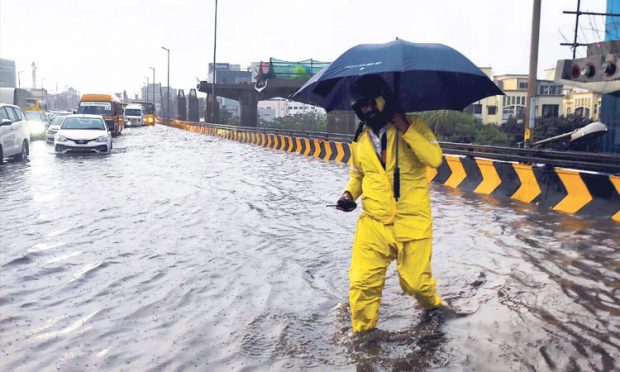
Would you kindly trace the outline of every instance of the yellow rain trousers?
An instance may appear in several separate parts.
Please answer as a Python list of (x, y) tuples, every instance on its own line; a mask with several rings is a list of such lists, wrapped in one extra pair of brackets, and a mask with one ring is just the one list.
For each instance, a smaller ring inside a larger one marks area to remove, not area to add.
[(371, 330), (376, 327), (386, 271), (389, 264), (396, 258), (401, 289), (415, 297), (422, 308), (429, 309), (445, 305), (435, 291), (435, 281), (432, 276), (430, 263), (432, 248), (432, 221), (426, 167), (438, 167), (442, 161), (442, 152), (433, 134), (424, 121), (417, 117), (409, 117), (410, 128), (398, 136), (401, 196), (397, 202), (393, 196), (393, 171), (395, 164), (394, 139), (397, 129), (390, 123), (387, 132), (387, 149), (386, 170), (382, 167), (367, 130), (351, 146), (351, 161), (350, 178), (345, 190), (352, 194), (354, 201), (361, 196), (363, 209), (359, 219), (355, 236), (350, 271), (350, 290), (349, 294), (353, 331), (358, 332)]

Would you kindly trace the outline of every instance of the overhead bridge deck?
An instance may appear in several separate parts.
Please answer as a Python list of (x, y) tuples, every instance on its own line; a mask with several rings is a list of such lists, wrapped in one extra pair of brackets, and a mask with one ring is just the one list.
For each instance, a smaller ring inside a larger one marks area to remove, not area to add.
[[(450, 143), (441, 143), (444, 153), (444, 161), (438, 169), (427, 168), (428, 180), (454, 189), (516, 200), (559, 212), (609, 218), (620, 223), (620, 157), (602, 154), (552, 151)], [(176, 121), (169, 121), (164, 124), (190, 131), (218, 136), (237, 141), (337, 162), (348, 163), (350, 156), (349, 144), (353, 140), (351, 135), (251, 127), (244, 127)]]

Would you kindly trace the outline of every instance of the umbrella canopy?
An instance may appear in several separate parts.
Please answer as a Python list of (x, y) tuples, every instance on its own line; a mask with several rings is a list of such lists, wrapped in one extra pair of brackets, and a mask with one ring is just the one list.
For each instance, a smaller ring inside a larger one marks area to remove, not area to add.
[(390, 86), (403, 112), (410, 112), (445, 109), (462, 110), (473, 102), (492, 95), (503, 95), (502, 91), (477, 67), (459, 52), (445, 45), (439, 44), (414, 43), (398, 39), (384, 44), (363, 44), (352, 47), (306, 82), (290, 99), (323, 107), (326, 111), (339, 110), (351, 110), (349, 87), (360, 75), (379, 74)]

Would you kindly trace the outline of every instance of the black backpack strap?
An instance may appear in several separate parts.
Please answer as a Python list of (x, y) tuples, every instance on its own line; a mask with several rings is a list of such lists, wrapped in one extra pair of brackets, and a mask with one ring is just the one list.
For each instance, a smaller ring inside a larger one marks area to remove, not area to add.
[(365, 122), (361, 121), (360, 121), (357, 128), (353, 138), (353, 142), (357, 142), (357, 141), (359, 137), (363, 131), (364, 126)]

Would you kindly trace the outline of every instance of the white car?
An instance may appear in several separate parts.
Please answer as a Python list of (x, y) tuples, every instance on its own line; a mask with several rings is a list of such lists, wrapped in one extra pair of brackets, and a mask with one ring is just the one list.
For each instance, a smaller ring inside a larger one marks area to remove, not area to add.
[(54, 148), (57, 153), (78, 152), (82, 153), (87, 152), (92, 152), (101, 153), (110, 152), (112, 148), (112, 138), (111, 134), (108, 130), (104, 120), (101, 115), (76, 114), (66, 116), (56, 134), (54, 142)]
[(30, 135), (28, 124), (21, 109), (17, 106), (9, 104), (0, 104), (0, 164), (3, 164), (4, 158), (11, 157), (17, 160), (22, 160), (26, 159), (29, 153)]
[(46, 141), (52, 143), (53, 143), (56, 135), (66, 116), (67, 115), (56, 115), (52, 120), (52, 121), (49, 127), (46, 132)]

